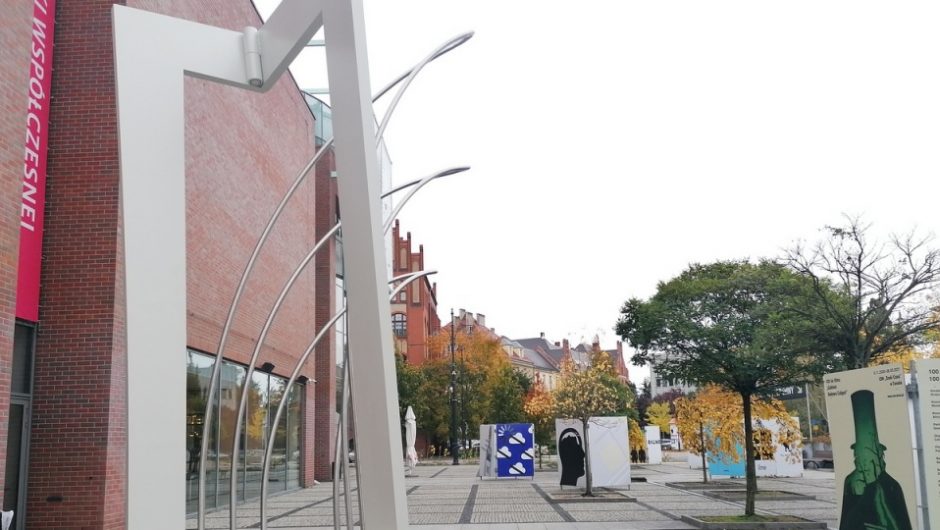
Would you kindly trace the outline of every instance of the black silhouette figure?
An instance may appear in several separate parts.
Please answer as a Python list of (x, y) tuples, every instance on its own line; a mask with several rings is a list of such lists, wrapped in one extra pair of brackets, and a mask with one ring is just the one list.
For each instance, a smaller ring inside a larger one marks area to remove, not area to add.
[(585, 465), (584, 460), (585, 454), (580, 434), (576, 429), (568, 428), (563, 431), (559, 437), (558, 441), (559, 455), (561, 460), (562, 470), (560, 485), (577, 486), (578, 478), (585, 475)]

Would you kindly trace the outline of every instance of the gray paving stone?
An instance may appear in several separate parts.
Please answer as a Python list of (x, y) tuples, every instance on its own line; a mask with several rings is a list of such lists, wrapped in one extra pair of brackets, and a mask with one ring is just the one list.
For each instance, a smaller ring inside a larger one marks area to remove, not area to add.
[(554, 511), (522, 512), (520, 511), (496, 512), (474, 512), (471, 517), (471, 523), (492, 523), (515, 522), (559, 522), (563, 521), (562, 517)]
[(409, 523), (414, 524), (455, 524), (460, 522), (460, 514), (442, 513), (424, 513), (422, 514), (409, 514)]

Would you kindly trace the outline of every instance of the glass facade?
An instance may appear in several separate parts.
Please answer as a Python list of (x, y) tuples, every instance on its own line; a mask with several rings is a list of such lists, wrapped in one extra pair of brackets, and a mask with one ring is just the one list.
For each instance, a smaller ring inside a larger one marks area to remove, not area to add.
[[(274, 417), (286, 387), (287, 379), (257, 371), (252, 374), (239, 446), (238, 501), (257, 499), (260, 495), (263, 454), (271, 431)], [(229, 501), (232, 461), (231, 454), (238, 405), (247, 371), (244, 366), (223, 360), (209, 444), (206, 479), (206, 507), (210, 509), (227, 505)], [(197, 510), (198, 477), (203, 421), (214, 357), (189, 350), (187, 361), (187, 459), (186, 466), (187, 512), (192, 513)], [(271, 493), (300, 487), (301, 431), (301, 401), (305, 385), (295, 384), (291, 390), (287, 407), (276, 430), (268, 487)]]

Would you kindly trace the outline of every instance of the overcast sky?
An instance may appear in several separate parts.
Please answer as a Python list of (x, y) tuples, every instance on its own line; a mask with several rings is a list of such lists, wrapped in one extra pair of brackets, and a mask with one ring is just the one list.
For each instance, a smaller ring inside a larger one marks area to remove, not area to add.
[[(470, 172), (428, 185), (403, 211), (400, 224), (425, 248), (426, 266), (437, 270), (439, 309), (444, 321), (450, 308), (483, 313), (498, 333), (519, 339), (545, 333), (550, 340), (588, 340), (598, 333), (605, 348), (614, 347), (613, 325), (626, 298), (652, 296), (658, 281), (671, 279), (691, 262), (776, 255), (799, 239), (815, 241), (824, 225), (839, 223), (843, 213), (863, 214), (879, 232), (938, 231), (940, 179), (940, 4), (933, 2), (798, 1), (784, 2), (702, 2), (365, 0), (371, 83), (376, 90), (450, 38), (466, 31), (476, 31), (470, 42), (427, 67), (408, 90), (386, 134), (396, 184), (456, 165), (471, 165)], [(323, 49), (310, 49), (295, 64), (293, 72), (303, 88), (325, 88)], [(637, 383), (648, 373), (643, 369), (630, 372)], [(278, 1), (258, 1), (263, 13)]]

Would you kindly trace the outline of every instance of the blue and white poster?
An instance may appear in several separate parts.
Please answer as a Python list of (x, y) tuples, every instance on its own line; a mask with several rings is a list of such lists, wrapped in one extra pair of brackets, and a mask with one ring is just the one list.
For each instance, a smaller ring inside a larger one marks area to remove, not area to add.
[(534, 477), (534, 425), (527, 423), (514, 423), (512, 424), (496, 424), (496, 445), (497, 477)]

